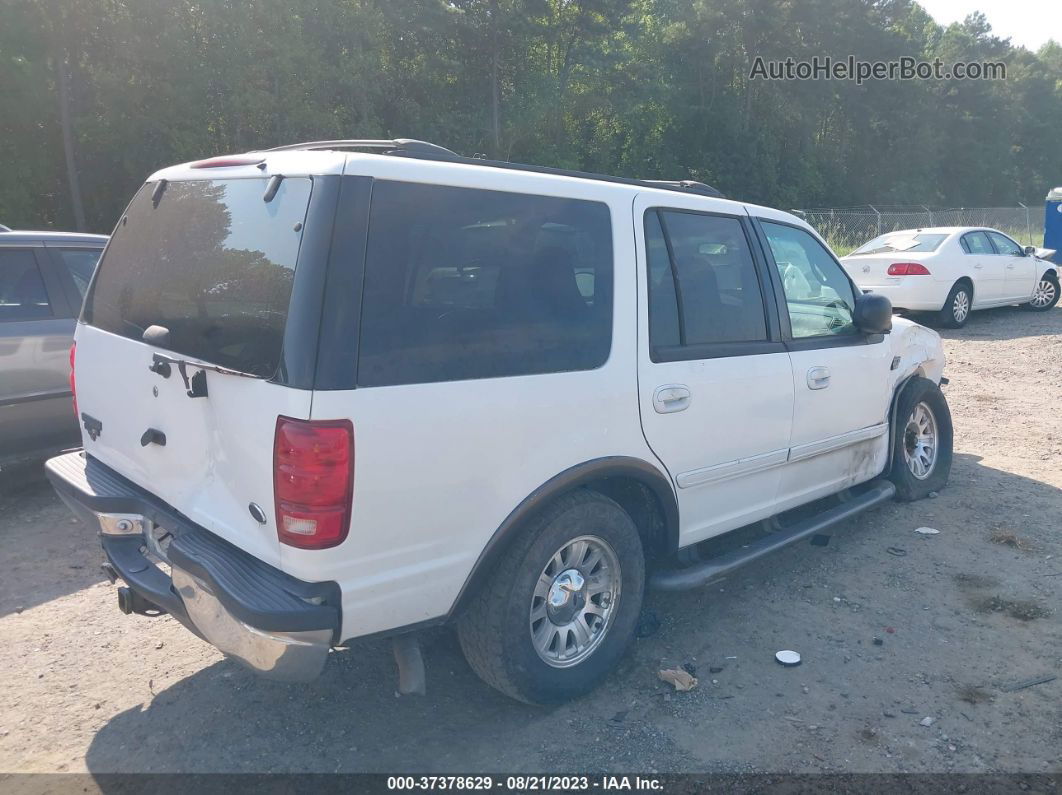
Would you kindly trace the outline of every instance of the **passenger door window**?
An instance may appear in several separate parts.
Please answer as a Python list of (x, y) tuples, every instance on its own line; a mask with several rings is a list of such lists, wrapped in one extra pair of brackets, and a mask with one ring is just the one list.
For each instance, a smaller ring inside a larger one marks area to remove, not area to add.
[(984, 232), (970, 232), (962, 237), (962, 245), (966, 253), (974, 255), (990, 255), (995, 253), (987, 236)]
[(770, 246), (784, 291), (794, 339), (848, 335), (856, 335), (857, 331), (853, 319), (855, 304), (855, 290), (841, 267), (824, 246), (805, 230), (764, 220), (762, 225)]
[(662, 348), (699, 346), (726, 343), (762, 342), (768, 339), (763, 296), (750, 246), (742, 224), (737, 218), (675, 210), (650, 210), (645, 216), (651, 349), (656, 357)]
[(987, 234), (992, 241), (996, 250), (1000, 255), (1009, 256), (1022, 256), (1022, 249), (1013, 241), (1001, 233), (989, 231)]
[(53, 317), (53, 313), (44, 282), (33, 252), (26, 249), (0, 250), (0, 322), (9, 322), (46, 319)]
[(422, 383), (596, 369), (607, 360), (611, 346), (612, 316), (612, 258), (610, 213), (606, 205), (596, 202), (475, 189), (380, 181), (373, 186), (360, 339), (358, 383), (365, 386)]

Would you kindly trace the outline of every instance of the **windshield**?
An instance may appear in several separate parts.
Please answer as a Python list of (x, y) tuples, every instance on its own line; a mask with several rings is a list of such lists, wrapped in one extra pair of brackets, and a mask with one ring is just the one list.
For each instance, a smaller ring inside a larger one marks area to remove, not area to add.
[(851, 256), (857, 255), (893, 252), (934, 252), (946, 238), (948, 234), (929, 233), (895, 232), (876, 237), (853, 252)]
[(266, 178), (170, 182), (166, 185), (155, 207), (152, 195), (157, 183), (146, 184), (132, 202), (112, 238), (87, 299), (82, 319), (92, 326), (139, 341), (147, 327), (157, 325), (170, 330), (166, 350), (266, 378), (276, 373), (311, 184), (310, 178), (285, 178), (270, 202), (263, 200)]

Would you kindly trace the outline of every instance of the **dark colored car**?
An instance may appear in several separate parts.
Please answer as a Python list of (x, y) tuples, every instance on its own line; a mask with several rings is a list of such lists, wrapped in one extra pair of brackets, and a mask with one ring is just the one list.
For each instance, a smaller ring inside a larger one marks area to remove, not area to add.
[(56, 451), (80, 446), (80, 432), (71, 404), (69, 353), (76, 321), (86, 288), (108, 237), (100, 235), (46, 232), (0, 231), (0, 467), (44, 457)]

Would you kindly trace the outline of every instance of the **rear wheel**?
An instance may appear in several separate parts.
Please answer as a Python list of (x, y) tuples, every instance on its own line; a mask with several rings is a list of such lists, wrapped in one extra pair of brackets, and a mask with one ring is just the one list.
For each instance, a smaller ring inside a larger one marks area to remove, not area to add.
[(937, 384), (925, 378), (916, 377), (905, 386), (897, 406), (892, 465), (889, 478), (896, 486), (898, 500), (911, 501), (928, 496), (930, 492), (938, 491), (946, 485), (952, 461), (953, 430), (950, 411), (943, 394)]
[(951, 290), (943, 307), (938, 314), (938, 320), (941, 325), (947, 328), (960, 328), (967, 322), (972, 305), (972, 290), (966, 282), (958, 282)]
[(1026, 309), (1032, 311), (1045, 311), (1051, 309), (1059, 302), (1060, 294), (1060, 287), (1058, 279), (1052, 274), (1044, 274), (1034, 290), (1031, 300), (1021, 306)]
[(582, 695), (593, 688), (619, 660), (632, 639), (640, 611), (644, 587), (645, 567), (641, 541), (631, 517), (614, 501), (595, 492), (580, 489), (553, 502), (529, 523), (458, 623), (458, 637), (469, 664), (484, 681), (511, 697), (530, 703), (559, 703)]

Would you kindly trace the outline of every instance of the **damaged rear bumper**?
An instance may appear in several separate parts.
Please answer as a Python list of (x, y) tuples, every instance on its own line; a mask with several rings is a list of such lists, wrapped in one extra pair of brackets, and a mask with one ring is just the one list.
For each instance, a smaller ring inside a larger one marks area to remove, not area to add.
[[(111, 572), (126, 583), (129, 591), (120, 593), (123, 611), (150, 614), (166, 611), (199, 636), (266, 677), (290, 681), (308, 681), (320, 674), (331, 646), (337, 641), (340, 624), (340, 591), (335, 582), (309, 583), (293, 578), (206, 531), (142, 489), (81, 451), (49, 459), (45, 472), (59, 495), (78, 517), (97, 529)], [(161, 543), (156, 528), (165, 528), (169, 536)]]

